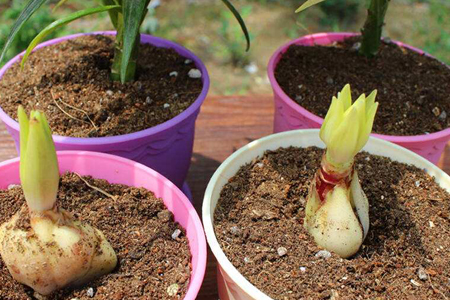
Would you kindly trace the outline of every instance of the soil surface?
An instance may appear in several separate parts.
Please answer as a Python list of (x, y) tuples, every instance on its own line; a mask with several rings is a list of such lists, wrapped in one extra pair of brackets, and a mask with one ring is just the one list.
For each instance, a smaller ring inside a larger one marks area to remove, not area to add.
[(9, 115), (17, 120), (17, 108), (21, 103), (26, 110), (39, 109), (44, 111), (55, 134), (76, 137), (95, 137), (112, 136), (140, 131), (162, 123), (178, 115), (191, 105), (198, 98), (203, 86), (201, 78), (192, 78), (187, 74), (196, 67), (194, 63), (181, 56), (172, 49), (159, 48), (146, 44), (140, 46), (136, 81), (124, 84), (110, 80), (110, 69), (114, 53), (112, 37), (98, 36), (81, 37), (37, 50), (29, 58), (22, 72), (18, 63), (8, 70), (0, 81), (0, 95), (1, 107)]
[[(88, 183), (118, 197), (114, 200), (87, 186), (77, 175), (69, 173), (62, 177), (57, 201), (61, 207), (71, 212), (81, 220), (101, 230), (114, 249), (118, 257), (118, 267), (110, 274), (101, 277), (85, 287), (74, 290), (62, 290), (47, 298), (33, 294), (33, 290), (14, 281), (0, 257), (0, 299), (17, 300), (43, 299), (48, 300), (98, 299), (102, 300), (139, 299), (183, 299), (190, 281), (191, 259), (190, 251), (185, 231), (181, 226), (174, 222), (172, 213), (166, 209), (161, 199), (156, 198), (152, 192), (142, 188), (134, 188), (117, 184), (111, 185), (106, 181), (84, 177)], [(20, 186), (0, 191), (0, 224), (6, 221), (21, 208), (25, 201)], [(181, 231), (178, 237), (171, 238), (176, 230)], [(168, 292), (169, 286), (175, 294), (174, 296), (169, 296)]]
[(370, 229), (362, 247), (356, 255), (349, 259), (342, 259), (336, 255), (321, 251), (303, 226), (305, 201), (311, 179), (319, 166), (323, 151), (318, 148), (296, 148), (292, 147), (266, 152), (264, 156), (240, 168), (237, 174), (224, 186), (214, 216), (215, 232), (223, 251), (232, 263), (250, 282), (274, 299), (450, 299), (450, 195), (438, 186), (433, 179), (420, 169), (382, 157), (362, 153), (357, 156), (356, 166), (362, 185), (370, 204)]
[(436, 60), (391, 43), (383, 43), (379, 52), (375, 58), (367, 58), (359, 55), (356, 49), (359, 43), (359, 38), (350, 38), (341, 43), (330, 46), (316, 46), (312, 47), (292, 45), (282, 57), (275, 70), (275, 76), (280, 86), (289, 97), (309, 111), (323, 118), (326, 114), (332, 99), (348, 82), (351, 86), (354, 101), (362, 93), (370, 94), (373, 90), (378, 89), (377, 100), (380, 103), (374, 125), (374, 132), (382, 134), (407, 136), (431, 133), (445, 129), (450, 126), (450, 68)]

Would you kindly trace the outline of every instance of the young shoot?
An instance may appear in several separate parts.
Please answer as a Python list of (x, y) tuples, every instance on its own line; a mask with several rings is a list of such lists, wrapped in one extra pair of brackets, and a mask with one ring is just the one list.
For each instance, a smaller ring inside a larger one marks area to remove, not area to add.
[(41, 295), (48, 295), (56, 290), (67, 286), (80, 285), (89, 281), (98, 276), (111, 272), (117, 264), (117, 257), (110, 244), (99, 230), (77, 220), (68, 212), (57, 206), (57, 196), (59, 181), (59, 167), (50, 129), (44, 114), (38, 111), (32, 111), (28, 120), (24, 110), (20, 105), (18, 112), (20, 127), (20, 176), (22, 188), (25, 196), (26, 205), (8, 221), (0, 226), (0, 254), (12, 277), (16, 280), (32, 288)]
[(348, 258), (357, 252), (365, 239), (369, 228), (369, 206), (367, 198), (361, 187), (356, 169), (354, 167), (354, 157), (364, 146), (367, 142), (372, 129), (374, 118), (379, 104), (375, 101), (376, 91), (374, 91), (366, 98), (363, 93), (352, 105), (350, 86), (346, 85), (340, 93), (333, 99), (320, 131), (320, 137), (326, 145), (326, 150), (321, 162), (321, 167), (316, 173), (310, 187), (306, 205), (304, 226), (314, 238), (316, 243), (320, 246), (339, 255), (344, 258)]

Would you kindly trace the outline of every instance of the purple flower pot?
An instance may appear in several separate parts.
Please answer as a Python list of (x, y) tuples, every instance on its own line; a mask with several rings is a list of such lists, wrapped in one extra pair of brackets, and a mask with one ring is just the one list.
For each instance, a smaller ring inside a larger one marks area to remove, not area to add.
[[(52, 135), (57, 150), (81, 150), (107, 153), (127, 158), (141, 163), (152, 168), (170, 180), (181, 188), (187, 175), (191, 160), (195, 129), (195, 121), (200, 111), (200, 107), (206, 97), (210, 83), (208, 73), (202, 61), (191, 52), (178, 44), (156, 37), (148, 35), (141, 35), (141, 43), (148, 43), (158, 47), (171, 48), (181, 55), (191, 59), (202, 73), (203, 89), (195, 102), (179, 115), (159, 125), (140, 131), (128, 134), (110, 137), (86, 138), (81, 138)], [(19, 153), (19, 124), (0, 108), (0, 117), (16, 143), (16, 148)], [(81, 36), (86, 34), (76, 34), (44, 42), (35, 48), (37, 49)], [(8, 62), (0, 71), (0, 80), (3, 75), (12, 65), (20, 60), (23, 54), (21, 53)], [(115, 32), (94, 32), (89, 34), (115, 35)], [(186, 191), (187, 185), (182, 188)]]
[[(274, 93), (275, 110), (274, 119), (274, 133), (297, 129), (316, 128), (320, 128), (323, 119), (313, 114), (288, 97), (281, 88), (275, 78), (275, 69), (283, 54), (293, 44), (308, 46), (319, 45), (328, 45), (334, 42), (343, 40), (351, 36), (358, 35), (355, 33), (319, 33), (305, 36), (289, 42), (278, 49), (272, 56), (269, 62), (268, 69), (268, 74)], [(404, 147), (422, 156), (436, 164), (438, 161), (447, 143), (450, 139), (450, 128), (441, 131), (425, 135), (405, 136), (400, 136), (376, 134), (371, 135), (394, 143)], [(421, 50), (394, 40), (396, 44), (419, 53), (428, 55)]]

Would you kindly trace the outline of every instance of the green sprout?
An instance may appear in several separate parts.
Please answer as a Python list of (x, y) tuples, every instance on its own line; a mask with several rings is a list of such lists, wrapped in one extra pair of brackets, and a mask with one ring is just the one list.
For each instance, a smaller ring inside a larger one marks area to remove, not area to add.
[(304, 226), (313, 237), (318, 245), (344, 258), (348, 258), (357, 252), (362, 244), (368, 232), (369, 226), (369, 206), (367, 198), (361, 187), (356, 169), (354, 167), (354, 157), (362, 149), (369, 139), (378, 105), (375, 101), (376, 91), (372, 92), (366, 99), (364, 93), (352, 105), (350, 86), (346, 85), (340, 93), (333, 99), (320, 131), (320, 137), (326, 145), (326, 150), (321, 162), (321, 166), (316, 173), (309, 190), (305, 212)]
[[(370, 0), (370, 4), (368, 10), (367, 18), (363, 27), (361, 31), (362, 35), (362, 39), (361, 46), (359, 49), (359, 53), (364, 56), (368, 57), (372, 57), (377, 54), (381, 44), (382, 29), (384, 25), (384, 21), (387, 10), (390, 0)], [(302, 11), (321, 2), (326, 0), (306, 0), (296, 11), (297, 13)]]
[[(20, 65), (23, 66), (32, 50), (48, 35), (60, 27), (80, 18), (91, 15), (107, 11), (109, 14), (111, 22), (117, 32), (115, 44), (115, 50), (114, 57), (111, 69), (111, 79), (115, 81), (127, 82), (134, 81), (140, 41), (140, 36), (139, 31), (142, 24), (148, 11), (148, 7), (151, 0), (101, 0), (101, 6), (87, 9), (76, 12), (69, 15), (52, 23), (42, 30), (29, 45)], [(0, 63), (15, 37), (25, 23), (47, 0), (30, 0), (25, 7), (15, 22), (3, 48), (0, 57)], [(239, 13), (229, 0), (221, 0), (225, 5), (233, 14), (239, 23), (247, 41), (247, 51), (250, 46), (250, 39), (248, 31), (244, 22)], [(68, 0), (62, 0), (56, 5), (55, 9), (63, 4)]]
[[(25, 196), (26, 205), (8, 221), (0, 226), (0, 254), (12, 277), (19, 282), (29, 286), (42, 295), (48, 295), (58, 289), (68, 286), (81, 285), (97, 277), (110, 272), (114, 269), (117, 263), (117, 256), (101, 231), (77, 220), (68, 212), (57, 206), (57, 197), (59, 182), (59, 170), (56, 152), (48, 122), (44, 114), (38, 111), (32, 111), (28, 120), (23, 107), (19, 106), (18, 113), (20, 128), (20, 176), (22, 188)], [(19, 223), (29, 222), (30, 226), (20, 226)]]

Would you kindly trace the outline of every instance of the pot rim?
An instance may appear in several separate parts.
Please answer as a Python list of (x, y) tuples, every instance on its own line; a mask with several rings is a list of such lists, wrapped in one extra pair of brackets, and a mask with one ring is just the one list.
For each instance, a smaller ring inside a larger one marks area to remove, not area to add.
[[(70, 145), (100, 145), (121, 143), (129, 141), (143, 138), (150, 135), (155, 135), (179, 124), (197, 112), (206, 98), (209, 89), (210, 83), (209, 75), (205, 65), (194, 53), (182, 46), (174, 42), (158, 37), (146, 34), (141, 34), (141, 38), (145, 37), (151, 40), (151, 44), (156, 44), (156, 46), (161, 47), (174, 49), (179, 54), (191, 60), (195, 63), (195, 67), (201, 71), (202, 75), (202, 81), (203, 85), (201, 93), (193, 103), (185, 110), (173, 118), (165, 122), (143, 130), (131, 133), (115, 136), (83, 138), (57, 135), (52, 135), (55, 143), (64, 143)], [(88, 33), (79, 33), (49, 40), (38, 45), (33, 51), (48, 46), (79, 37), (89, 35), (116, 35), (116, 31), (97, 31)], [(17, 131), (20, 130), (18, 122), (9, 116), (0, 106), (0, 118), (7, 126), (12, 128)], [(10, 67), (21, 59), (25, 52), (24, 51), (13, 58), (4, 65), (0, 70), (0, 80)]]
[[(235, 284), (254, 299), (263, 300), (273, 300), (246, 279), (229, 260), (221, 248), (214, 231), (213, 218), (211, 214), (211, 205), (213, 193), (218, 183), (219, 179), (229, 178), (223, 174), (226, 170), (236, 164), (235, 161), (240, 161), (240, 157), (255, 148), (263, 147), (264, 151), (269, 149), (268, 145), (276, 145), (275, 149), (281, 147), (286, 147), (282, 143), (296, 146), (290, 141), (303, 140), (309, 140), (313, 138), (320, 141), (319, 136), (320, 129), (300, 129), (272, 134), (253, 141), (242, 147), (233, 153), (220, 165), (211, 178), (206, 189), (202, 207), (202, 220), (208, 244), (220, 267), (232, 278)], [(447, 190), (450, 191), (450, 176), (423, 157), (405, 148), (391, 142), (376, 137), (370, 136), (368, 142), (362, 151), (375, 152), (387, 149), (391, 152), (396, 151), (401, 153), (401, 157), (395, 160), (405, 163), (414, 165), (424, 170), (429, 174), (435, 177), (436, 182), (440, 184), (445, 180), (447, 181)], [(238, 168), (244, 164), (250, 162), (245, 160)], [(326, 146), (321, 141), (323, 148)]]
[[(76, 157), (84, 157), (88, 159), (101, 160), (108, 160), (117, 165), (126, 165), (135, 169), (139, 169), (144, 172), (150, 177), (162, 182), (164, 186), (177, 196), (180, 202), (176, 204), (183, 208), (184, 213), (189, 216), (188, 226), (182, 226), (187, 231), (195, 231), (197, 237), (194, 241), (198, 246), (198, 251), (195, 255), (197, 256), (197, 266), (195, 270), (195, 275), (191, 273), (190, 282), (184, 300), (192, 300), (196, 298), (203, 282), (206, 269), (207, 259), (207, 245), (201, 220), (194, 207), (180, 189), (164, 176), (152, 169), (140, 163), (124, 158), (110, 154), (88, 151), (71, 150), (69, 151), (57, 151), (58, 160), (63, 158), (72, 160)], [(19, 167), (20, 157), (14, 158), (0, 162), (0, 172), (5, 169)], [(191, 240), (189, 240), (190, 255), (195, 256), (192, 251)], [(111, 179), (107, 179), (109, 183)]]
[[(298, 38), (290, 41), (280, 47), (274, 52), (269, 61), (267, 70), (269, 79), (275, 94), (279, 95), (283, 102), (289, 106), (294, 110), (300, 113), (310, 119), (319, 124), (323, 124), (323, 119), (307, 110), (289, 97), (282, 89), (279, 85), (275, 77), (275, 70), (280, 57), (285, 53), (289, 46), (300, 43), (306, 40), (313, 40), (317, 38), (328, 37), (332, 39), (340, 38), (344, 37), (345, 38), (360, 35), (360, 33), (346, 32), (324, 32), (322, 33), (317, 33), (304, 36)], [(419, 142), (425, 142), (439, 139), (450, 135), (450, 127), (440, 131), (428, 134), (405, 136), (389, 135), (373, 133), (370, 135), (396, 143)], [(392, 40), (393, 43), (421, 54), (437, 59), (420, 49), (398, 41)], [(442, 62), (445, 66), (450, 67)]]

